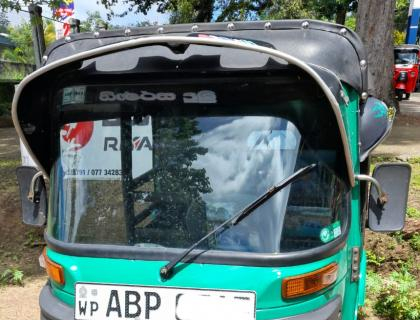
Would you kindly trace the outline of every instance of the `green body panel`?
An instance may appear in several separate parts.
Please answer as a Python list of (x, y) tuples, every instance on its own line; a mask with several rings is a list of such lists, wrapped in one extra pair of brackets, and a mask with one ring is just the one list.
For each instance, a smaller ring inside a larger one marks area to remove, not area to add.
[[(349, 267), (346, 247), (334, 256), (313, 263), (297, 266), (277, 268), (203, 264), (194, 263), (189, 264), (170, 279), (166, 281), (161, 280), (158, 269), (166, 263), (162, 261), (151, 261), (116, 259), (80, 257), (63, 255), (48, 249), (47, 253), (50, 259), (64, 266), (66, 283), (63, 287), (53, 283), (53, 290), (54, 294), (68, 304), (74, 305), (74, 286), (77, 281), (153, 286), (161, 286), (216, 289), (239, 290), (251, 290), (257, 293), (257, 310), (258, 319), (269, 319), (292, 315), (310, 311), (323, 305), (337, 295), (344, 296)], [(310, 272), (323, 267), (333, 262), (339, 263), (339, 274), (337, 282), (329, 289), (311, 296), (288, 300), (283, 300), (281, 296), (281, 282), (284, 277), (292, 276)]]
[(358, 116), (359, 112), (359, 97), (356, 91), (347, 85), (343, 84), (343, 89), (344, 93), (348, 98), (348, 104), (341, 104), (340, 108), (348, 139), (352, 160), (354, 173), (359, 173), (359, 137), (358, 133), (359, 127), (359, 120)]
[(360, 271), (359, 287), (358, 298), (358, 305), (359, 307), (364, 306), (365, 302), (365, 295), (366, 289), (365, 291), (366, 279), (367, 259), (365, 250), (362, 250), (361, 254)]
[[(356, 91), (343, 83), (343, 89), (344, 93), (348, 98), (348, 104), (341, 104), (340, 107), (347, 134), (352, 160), (354, 173), (357, 174), (360, 172), (359, 149), (359, 97)], [(360, 190), (358, 180), (352, 191), (351, 214), (351, 224), (347, 241), (348, 249), (349, 265), (351, 264), (352, 248), (358, 247), (359, 249), (362, 245), (362, 233), (360, 217), (361, 217), (360, 206)], [(344, 320), (357, 318), (358, 300), (359, 287), (358, 282), (351, 282), (351, 270), (349, 270), (348, 276), (346, 279), (346, 286), (343, 307), (343, 318)]]
[[(285, 267), (258, 267), (193, 263), (185, 265), (169, 280), (163, 281), (159, 275), (159, 269), (168, 261), (151, 261), (67, 256), (48, 249), (47, 254), (50, 259), (64, 267), (66, 284), (62, 287), (52, 282), (53, 294), (67, 304), (74, 305), (74, 286), (76, 282), (92, 282), (137, 285), (239, 290), (251, 290), (256, 292), (257, 298), (257, 319), (261, 320), (278, 318), (306, 313), (321, 307), (338, 295), (342, 298), (342, 320), (356, 319), (358, 306), (364, 303), (364, 286), (366, 258), (362, 253), (361, 278), (358, 282), (351, 282), (351, 268), (352, 248), (361, 247), (360, 198), (359, 186), (357, 182), (351, 193), (351, 222), (346, 244), (339, 252), (330, 257), (308, 264)], [(333, 262), (339, 263), (339, 273), (337, 281), (330, 287), (320, 292), (296, 299), (284, 300), (281, 295), (281, 282), (283, 278), (308, 273), (323, 267)], [(358, 110), (359, 98), (356, 92), (349, 87), (344, 85), (343, 89), (349, 100), (348, 104), (340, 105), (342, 115), (349, 142), (354, 172), (359, 174), (358, 117)]]

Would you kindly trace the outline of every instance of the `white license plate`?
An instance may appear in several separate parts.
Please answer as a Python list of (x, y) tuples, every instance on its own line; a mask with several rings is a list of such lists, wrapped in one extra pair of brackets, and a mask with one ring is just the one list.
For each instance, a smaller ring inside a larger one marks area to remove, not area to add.
[(254, 292), (244, 291), (236, 291), (158, 287), (117, 285), (82, 283), (77, 283), (75, 287), (75, 320), (82, 320), (179, 320), (255, 320), (256, 298)]

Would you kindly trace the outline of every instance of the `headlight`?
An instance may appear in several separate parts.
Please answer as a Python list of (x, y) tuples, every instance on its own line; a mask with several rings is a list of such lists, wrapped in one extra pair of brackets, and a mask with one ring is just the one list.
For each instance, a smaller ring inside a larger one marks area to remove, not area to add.
[(407, 81), (407, 72), (400, 72), (399, 76), (398, 77), (398, 81), (403, 81), (401, 82)]

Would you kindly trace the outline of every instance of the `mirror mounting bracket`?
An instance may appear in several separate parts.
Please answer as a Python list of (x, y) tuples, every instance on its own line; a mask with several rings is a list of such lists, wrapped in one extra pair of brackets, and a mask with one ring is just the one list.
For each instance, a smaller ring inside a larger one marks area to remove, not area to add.
[(378, 180), (369, 175), (361, 174), (356, 174), (355, 177), (356, 180), (360, 181), (364, 181), (369, 182), (374, 185), (379, 195), (378, 200), (378, 204), (382, 205), (382, 206), (386, 204), (388, 200), (388, 197), (386, 193), (384, 192), (382, 187)]
[(34, 203), (36, 202), (35, 191), (35, 184), (38, 178), (42, 176), (42, 171), (39, 171), (33, 176), (31, 181), (27, 198), (30, 201)]

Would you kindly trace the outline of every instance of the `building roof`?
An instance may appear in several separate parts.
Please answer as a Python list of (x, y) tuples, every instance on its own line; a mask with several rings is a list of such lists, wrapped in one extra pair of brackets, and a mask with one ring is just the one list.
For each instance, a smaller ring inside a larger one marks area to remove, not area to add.
[(8, 35), (3, 33), (0, 33), (0, 47), (4, 47), (13, 48), (15, 47), (15, 45), (10, 39)]

